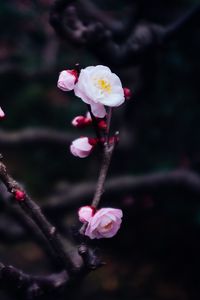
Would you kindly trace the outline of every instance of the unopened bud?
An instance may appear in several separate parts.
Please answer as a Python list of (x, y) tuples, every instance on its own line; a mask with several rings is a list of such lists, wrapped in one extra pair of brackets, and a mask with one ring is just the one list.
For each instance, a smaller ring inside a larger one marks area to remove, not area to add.
[(77, 82), (78, 78), (78, 72), (75, 70), (65, 70), (61, 72), (60, 71), (59, 78), (57, 84), (58, 88), (62, 90), (63, 91), (69, 91), (73, 90), (76, 82)]
[(104, 120), (100, 120), (98, 123), (98, 127), (103, 130), (106, 130), (107, 128), (107, 124)]
[(14, 193), (14, 196), (17, 201), (24, 201), (26, 196), (24, 192), (20, 190), (16, 190)]
[(91, 124), (92, 120), (86, 117), (82, 116), (79, 116), (75, 117), (72, 121), (72, 125), (75, 127), (79, 128), (83, 128)]
[(125, 87), (123, 90), (124, 90), (124, 95), (126, 100), (130, 100), (132, 96), (131, 90), (130, 89)]
[(80, 208), (78, 212), (78, 214), (80, 222), (86, 223), (84, 222), (89, 222), (89, 221), (93, 216), (95, 212), (95, 211), (94, 207), (90, 206), (84, 206)]

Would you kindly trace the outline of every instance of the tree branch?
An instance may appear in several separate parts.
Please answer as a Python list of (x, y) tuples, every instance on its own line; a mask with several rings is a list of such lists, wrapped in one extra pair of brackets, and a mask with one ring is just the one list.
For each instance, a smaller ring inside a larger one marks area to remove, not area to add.
[[(100, 21), (92, 17), (88, 18), (87, 26), (81, 18), (78, 13), (77, 7), (75, 6), (76, 2), (57, 0), (52, 7), (50, 15), (50, 22), (56, 31), (58, 35), (66, 40), (70, 39), (74, 44), (85, 45), (92, 52), (101, 59), (102, 62), (109, 65), (121, 65), (130, 64), (135, 65), (143, 63), (145, 58), (155, 52), (162, 45), (176, 34), (177, 34), (189, 24), (194, 18), (197, 19), (200, 14), (200, 5), (197, 6), (190, 11), (184, 14), (176, 21), (166, 26), (147, 22), (140, 22), (135, 26), (131, 30), (128, 37), (125, 36), (123, 42), (116, 41), (114, 32), (109, 28), (106, 20), (99, 22)], [(99, 18), (99, 13), (96, 12), (96, 18)], [(94, 9), (89, 8), (93, 14)]]
[(29, 128), (25, 129), (16, 131), (6, 131), (0, 130), (0, 146), (3, 147), (8, 147), (30, 145), (32, 146), (38, 144), (57, 144), (62, 146), (66, 146), (66, 144), (70, 144), (72, 139), (74, 138), (74, 135), (68, 132), (61, 132), (57, 130), (48, 129), (44, 128)]
[[(63, 244), (59, 235), (56, 231), (56, 228), (49, 223), (41, 211), (40, 207), (24, 192), (24, 198), (20, 201), (16, 200), (22, 209), (34, 222), (38, 227), (38, 228), (44, 235), (51, 246), (57, 257), (60, 263), (60, 266), (63, 267), (71, 274), (74, 270), (74, 265), (69, 254), (67, 256), (66, 249), (63, 248)], [(15, 197), (15, 193), (18, 191), (23, 191), (19, 185), (7, 172), (6, 166), (0, 161), (0, 179), (5, 185), (10, 193)]]
[[(176, 171), (167, 172), (153, 173), (148, 175), (140, 176), (121, 176), (108, 180), (105, 186), (105, 192), (104, 197), (109, 198), (111, 202), (114, 198), (120, 200), (120, 196), (123, 203), (123, 196), (129, 194), (142, 194), (151, 193), (155, 192), (159, 190), (164, 190), (164, 194), (167, 189), (176, 189), (178, 193), (181, 191), (187, 191), (193, 195), (200, 196), (200, 176), (194, 172), (185, 170), (174, 170)], [(65, 214), (66, 210), (73, 209), (82, 204), (89, 199), (91, 199), (95, 191), (96, 184), (93, 182), (88, 183), (84, 183), (76, 185), (72, 185), (71, 188), (67, 187), (67, 197), (63, 190), (63, 195), (58, 197), (55, 196), (50, 199), (43, 207), (46, 213), (50, 214), (54, 213), (61, 214)], [(116, 200), (113, 202), (116, 203)]]
[(184, 30), (191, 23), (196, 21), (197, 19), (199, 22), (200, 12), (200, 5), (198, 4), (190, 10), (184, 14), (174, 22), (173, 22), (167, 26), (166, 27), (163, 32), (163, 42), (169, 40), (169, 39), (174, 37), (177, 33)]
[(21, 294), (26, 300), (37, 299), (41, 297), (48, 295), (50, 297), (52, 292), (53, 293), (57, 292), (66, 286), (69, 281), (69, 277), (65, 271), (47, 276), (36, 276), (27, 274), (16, 268), (11, 266), (6, 266), (0, 263), (0, 284), (1, 288), (7, 291), (15, 294), (16, 292)]

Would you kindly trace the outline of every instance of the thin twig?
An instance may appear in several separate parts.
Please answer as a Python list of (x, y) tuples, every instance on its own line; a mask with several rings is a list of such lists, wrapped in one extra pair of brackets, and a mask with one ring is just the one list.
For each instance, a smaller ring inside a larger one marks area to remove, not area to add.
[[(107, 174), (110, 164), (113, 152), (115, 147), (115, 143), (109, 144), (105, 143), (104, 146), (103, 153), (103, 157), (99, 175), (95, 192), (91, 205), (93, 207), (96, 209), (98, 207), (101, 197), (104, 192), (104, 187)], [(80, 229), (80, 231), (79, 231), (81, 235), (84, 235), (87, 225), (87, 223), (84, 223)]]
[(107, 120), (107, 125), (106, 132), (107, 136), (106, 140), (107, 144), (109, 143), (110, 129), (112, 115), (112, 111), (113, 111), (112, 107), (109, 107), (108, 111)]
[(110, 145), (104, 145), (103, 159), (99, 175), (96, 189), (92, 202), (92, 206), (95, 208), (97, 208), (99, 204), (101, 197), (104, 191), (104, 187), (107, 174), (109, 166), (110, 166), (111, 159), (114, 149), (115, 145), (114, 143)]

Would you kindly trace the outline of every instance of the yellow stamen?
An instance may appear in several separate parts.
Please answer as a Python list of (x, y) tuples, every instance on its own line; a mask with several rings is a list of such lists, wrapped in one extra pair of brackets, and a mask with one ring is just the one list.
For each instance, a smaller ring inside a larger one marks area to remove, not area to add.
[(98, 81), (97, 82), (100, 89), (107, 92), (108, 93), (112, 92), (111, 91), (111, 87), (110, 83), (106, 81), (103, 79), (98, 79)]

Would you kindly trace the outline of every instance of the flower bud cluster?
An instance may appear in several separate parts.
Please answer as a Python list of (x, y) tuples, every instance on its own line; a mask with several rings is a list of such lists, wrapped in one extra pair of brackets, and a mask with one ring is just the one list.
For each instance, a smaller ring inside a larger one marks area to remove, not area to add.
[[(106, 66), (99, 65), (97, 66), (91, 66), (79, 71), (75, 70), (65, 70), (60, 73), (57, 85), (62, 91), (70, 91), (74, 90), (75, 95), (80, 98), (89, 106), (99, 130), (106, 133), (107, 127), (107, 123), (104, 119), (106, 116), (106, 110), (105, 106), (112, 107), (116, 107), (124, 103), (125, 100), (131, 98), (131, 91), (127, 88), (123, 88), (119, 77), (114, 73)], [(92, 140), (88, 137), (84, 136), (74, 140), (70, 146), (70, 151), (74, 156), (82, 158), (89, 156), (97, 142), (102, 142), (94, 139)], [(91, 125), (93, 121), (89, 112), (86, 116), (78, 115), (72, 121), (72, 125), (77, 128), (84, 128)]]

